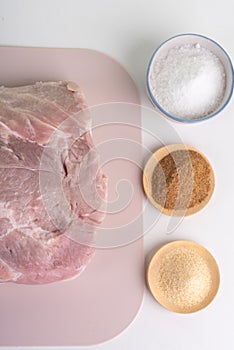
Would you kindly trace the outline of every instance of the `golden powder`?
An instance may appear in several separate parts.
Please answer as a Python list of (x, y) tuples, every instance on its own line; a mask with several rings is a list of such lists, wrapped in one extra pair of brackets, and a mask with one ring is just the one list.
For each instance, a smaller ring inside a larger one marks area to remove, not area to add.
[(187, 309), (201, 303), (208, 295), (211, 289), (212, 280), (210, 270), (205, 260), (201, 256), (191, 249), (183, 248), (178, 247), (170, 252), (162, 259), (157, 277), (157, 281), (155, 281), (162, 296), (166, 299), (168, 303), (176, 305), (176, 307), (182, 309), (186, 307)]
[(172, 152), (159, 161), (153, 172), (152, 176), (151, 191), (153, 199), (164, 208), (182, 210), (194, 207), (204, 201), (210, 192), (211, 188), (212, 170), (210, 165), (202, 155), (195, 151), (191, 150), (177, 150)]
[(220, 276), (218, 266), (212, 255), (204, 248), (194, 242), (188, 241), (174, 241), (165, 245), (155, 253), (150, 262), (147, 273), (148, 285), (155, 299), (164, 307), (172, 311), (180, 313), (191, 313), (200, 310), (208, 305), (214, 298), (219, 288)]

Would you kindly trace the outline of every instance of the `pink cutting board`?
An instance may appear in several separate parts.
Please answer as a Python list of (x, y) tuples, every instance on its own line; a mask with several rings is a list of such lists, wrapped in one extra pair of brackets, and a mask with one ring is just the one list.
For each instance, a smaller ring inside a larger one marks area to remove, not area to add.
[[(129, 147), (112, 145), (112, 141), (129, 140), (141, 145), (141, 118), (139, 108), (121, 103), (113, 107), (109, 105), (101, 105), (110, 102), (125, 102), (140, 105), (139, 95), (135, 84), (124, 68), (111, 58), (101, 53), (85, 49), (65, 49), (19, 48), (1, 47), (0, 52), (1, 61), (0, 70), (0, 84), (10, 86), (27, 84), (40, 80), (69, 80), (77, 82), (83, 89), (89, 106), (100, 105), (90, 110), (95, 120), (94, 141), (101, 146), (107, 144), (104, 149), (106, 164), (103, 163), (104, 170), (109, 178), (109, 199), (112, 206), (115, 200), (116, 186), (121, 179), (127, 179), (133, 187), (132, 198), (124, 208), (108, 214), (100, 233), (99, 247), (106, 247), (97, 249), (95, 256), (81, 276), (71, 281), (39, 286), (28, 286), (12, 284), (0, 284), (0, 346), (76, 346), (96, 344), (110, 339), (118, 334), (128, 326), (137, 314), (143, 298), (144, 284), (143, 241), (139, 233), (143, 231), (142, 214), (143, 196), (141, 186), (141, 170), (131, 162), (121, 159)], [(120, 157), (113, 155), (111, 150), (121, 149)], [(136, 225), (129, 224), (137, 216)], [(124, 125), (124, 121), (130, 121), (131, 126)]]

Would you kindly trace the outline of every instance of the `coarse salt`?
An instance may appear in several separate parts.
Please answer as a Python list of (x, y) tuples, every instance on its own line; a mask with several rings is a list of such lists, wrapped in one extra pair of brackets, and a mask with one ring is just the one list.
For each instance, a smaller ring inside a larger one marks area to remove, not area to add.
[(149, 77), (149, 83), (151, 91), (155, 99), (162, 109), (169, 114), (178, 118), (190, 120), (203, 118), (217, 110), (223, 101), (226, 84), (226, 76), (223, 64), (217, 56), (209, 50), (197, 44), (185, 44), (187, 45), (176, 46), (170, 49), (165, 56), (159, 59), (155, 59), (152, 64)]

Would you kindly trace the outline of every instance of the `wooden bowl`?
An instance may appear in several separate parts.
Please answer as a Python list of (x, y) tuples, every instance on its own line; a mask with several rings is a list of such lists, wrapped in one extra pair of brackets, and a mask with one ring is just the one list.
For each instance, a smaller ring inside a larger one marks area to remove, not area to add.
[(216, 295), (218, 291), (220, 282), (220, 275), (218, 266), (213, 256), (203, 247), (196, 243), (189, 241), (174, 241), (165, 245), (155, 253), (149, 264), (147, 274), (147, 280), (149, 288), (153, 296), (162, 306), (171, 311), (178, 313), (192, 313), (200, 310), (209, 305)]
[[(143, 186), (146, 194), (151, 203), (159, 210), (164, 214), (171, 216), (178, 216), (176, 217), (188, 216), (196, 213), (205, 207), (209, 201), (214, 191), (215, 183), (214, 173), (211, 165), (207, 158), (198, 150), (190, 146), (182, 144), (172, 144), (163, 147), (159, 149), (151, 156), (146, 165), (143, 172)], [(152, 195), (152, 178), (153, 172), (155, 168), (162, 159), (171, 153), (177, 151), (182, 151), (180, 150), (187, 151), (193, 151), (199, 154), (206, 162), (210, 168), (210, 190), (204, 200), (196, 205), (192, 207), (184, 209), (172, 209), (166, 208), (157, 202), (155, 200)]]

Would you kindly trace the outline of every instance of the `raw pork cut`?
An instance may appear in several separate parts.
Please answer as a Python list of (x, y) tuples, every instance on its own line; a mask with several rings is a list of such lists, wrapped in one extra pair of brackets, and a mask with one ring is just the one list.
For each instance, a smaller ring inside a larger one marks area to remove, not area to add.
[(43, 284), (68, 279), (79, 275), (87, 265), (94, 253), (94, 249), (91, 245), (95, 226), (102, 223), (105, 213), (105, 202), (107, 191), (107, 180), (100, 169), (98, 154), (93, 144), (89, 130), (90, 126), (90, 118), (87, 112), (82, 92), (76, 84), (64, 82), (39, 82), (33, 85), (9, 88), (0, 87), (0, 282), (12, 282), (28, 284)]

